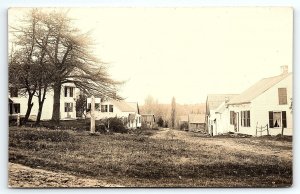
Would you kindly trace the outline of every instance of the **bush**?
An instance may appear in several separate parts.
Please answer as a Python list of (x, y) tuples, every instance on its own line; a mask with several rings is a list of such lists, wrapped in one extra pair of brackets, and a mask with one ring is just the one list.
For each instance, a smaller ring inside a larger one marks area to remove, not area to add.
[(159, 116), (157, 123), (159, 127), (163, 127), (164, 121), (161, 116), (160, 118)]
[[(108, 118), (107, 121), (107, 125), (106, 127), (110, 130), (108, 131), (122, 133), (127, 133), (128, 131), (129, 130), (125, 127), (125, 123), (124, 125), (123, 122), (120, 118), (114, 117), (112, 118)], [(108, 124), (109, 122), (109, 126)]]
[(180, 124), (180, 129), (182, 130), (190, 128), (189, 127), (188, 122), (184, 122)]
[(10, 133), (10, 139), (13, 138), (15, 138), (19, 140), (20, 141), (38, 141), (43, 140), (51, 142), (59, 142), (74, 141), (74, 137), (72, 136), (70, 136), (69, 132), (60, 130), (52, 130), (48, 131), (44, 130), (39, 130), (33, 129), (31, 130), (27, 130), (26, 133)]
[(95, 130), (96, 132), (105, 133), (106, 132), (106, 128), (105, 124), (101, 123), (97, 124), (96, 122)]

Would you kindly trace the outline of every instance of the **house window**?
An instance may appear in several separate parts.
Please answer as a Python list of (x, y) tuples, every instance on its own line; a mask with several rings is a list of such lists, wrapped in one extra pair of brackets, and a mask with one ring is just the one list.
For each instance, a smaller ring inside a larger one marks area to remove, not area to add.
[(100, 103), (95, 103), (95, 109), (96, 111), (100, 111)]
[(65, 103), (65, 112), (73, 112), (73, 103)]
[(234, 125), (234, 113), (235, 115), (234, 111), (230, 111), (230, 124), (233, 125)]
[(287, 89), (285, 88), (278, 88), (278, 93), (279, 105), (286, 105), (287, 103)]
[(269, 124), (270, 128), (282, 127), (285, 128), (287, 127), (286, 116), (286, 111), (281, 111), (283, 112), (278, 111), (276, 112), (270, 111), (269, 114)]
[(11, 87), (10, 90), (10, 97), (18, 97), (18, 89), (14, 87)]
[(109, 112), (113, 112), (113, 105), (109, 105)]
[(69, 89), (70, 93), (70, 97), (74, 97), (73, 96), (74, 87), (70, 87)]
[(87, 103), (87, 111), (90, 111), (91, 109), (91, 103)]
[(14, 112), (12, 113), (20, 113), (20, 104), (19, 103), (15, 103), (14, 105), (13, 103), (13, 110)]
[(69, 93), (67, 91), (68, 87), (65, 87), (64, 90), (64, 96), (67, 97), (67, 93)]
[(246, 127), (250, 127), (250, 111), (241, 111), (241, 126)]
[(68, 93), (69, 95), (69, 97), (73, 97), (74, 89), (74, 87), (70, 87), (66, 86), (64, 88), (64, 96), (67, 97), (68, 97)]
[(101, 105), (101, 112), (108, 112), (108, 105)]

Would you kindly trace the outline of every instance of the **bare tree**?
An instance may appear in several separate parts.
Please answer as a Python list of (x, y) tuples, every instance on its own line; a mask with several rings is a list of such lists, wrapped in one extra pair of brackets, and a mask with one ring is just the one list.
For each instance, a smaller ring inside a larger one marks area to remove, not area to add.
[(38, 83), (37, 82), (37, 75), (39, 74), (39, 70), (36, 59), (39, 51), (37, 50), (35, 42), (33, 41), (36, 35), (36, 28), (37, 22), (36, 17), (37, 10), (32, 10), (30, 17), (21, 21), (24, 26), (17, 28), (10, 27), (10, 43), (11, 47), (9, 61), (9, 84), (11, 88), (18, 88), (20, 95), (28, 96), (27, 109), (23, 123), (24, 124), (28, 121), (33, 105), (32, 99), (36, 93)]
[[(22, 60), (22, 67), (28, 67), (37, 66), (40, 71), (35, 77), (34, 81), (30, 81), (29, 87), (31, 92), (27, 92), (31, 98), (28, 102), (28, 111), (30, 115), (29, 107), (33, 105), (31, 102), (33, 95), (37, 95), (39, 100), (38, 121), (42, 113), (42, 109), (46, 94), (48, 89), (53, 89), (54, 97), (52, 120), (58, 123), (60, 118), (60, 96), (63, 83), (73, 83), (83, 92), (87, 94), (95, 94), (104, 97), (122, 99), (116, 95), (117, 86), (123, 82), (118, 82), (111, 79), (107, 71), (106, 64), (102, 62), (91, 54), (94, 52), (91, 50), (92, 42), (88, 34), (81, 33), (79, 29), (73, 27), (71, 19), (67, 17), (67, 11), (58, 11), (54, 9), (32, 9), (22, 23), (20, 27), (12, 27), (17, 40), (18, 50), (20, 47), (23, 53), (21, 56)], [(28, 72), (29, 76), (33, 75), (30, 68), (25, 68)], [(22, 85), (27, 82), (23, 79), (18, 82)], [(26, 72), (19, 71), (26, 76)], [(11, 83), (16, 83), (12, 81)]]
[(58, 12), (54, 10), (42, 13), (42, 21), (46, 27), (46, 29), (44, 33), (49, 34), (49, 39), (48, 44), (44, 45), (42, 44), (41, 40), (35, 39), (36, 43), (42, 48), (44, 49), (49, 59), (49, 63), (53, 66), (54, 71), (53, 76), (53, 83), (52, 87), (54, 92), (54, 98), (52, 118), (53, 122), (59, 122), (60, 116), (60, 96), (63, 83), (73, 83), (85, 93), (94, 94), (112, 98), (119, 98), (116, 95), (116, 86), (121, 83), (111, 79), (104, 64), (90, 53), (93, 53), (91, 49), (92, 41), (89, 37), (89, 35), (81, 33), (79, 29), (73, 27), (70, 18), (67, 17), (67, 12)]

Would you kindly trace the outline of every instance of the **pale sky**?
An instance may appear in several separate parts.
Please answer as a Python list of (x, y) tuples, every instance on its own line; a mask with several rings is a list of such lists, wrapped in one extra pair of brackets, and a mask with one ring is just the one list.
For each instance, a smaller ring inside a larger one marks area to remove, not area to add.
[(220, 8), (100, 8), (70, 9), (68, 16), (75, 19), (74, 23), (85, 32), (91, 30), (91, 36), (96, 41), (95, 54), (104, 61), (109, 63), (109, 71), (113, 78), (127, 81), (119, 93), (129, 101), (137, 101), (142, 105), (146, 96), (151, 95), (161, 103), (170, 103), (173, 95), (178, 103), (201, 103), (205, 102), (207, 94), (216, 93), (240, 93), (262, 78), (280, 74), (280, 65), (289, 65), (289, 71), (292, 71), (293, 19), (293, 13), (291, 8)]

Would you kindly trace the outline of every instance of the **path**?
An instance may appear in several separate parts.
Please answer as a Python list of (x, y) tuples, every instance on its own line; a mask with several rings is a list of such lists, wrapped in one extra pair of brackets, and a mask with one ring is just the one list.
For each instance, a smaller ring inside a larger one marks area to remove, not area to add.
[(181, 131), (179, 130), (174, 130), (167, 128), (163, 128), (156, 133), (150, 138), (161, 139), (176, 139), (184, 141), (191, 144), (195, 148), (199, 145), (219, 146), (225, 148), (223, 149), (232, 150), (232, 152), (238, 152), (242, 151), (249, 152), (255, 152), (256, 154), (269, 155), (273, 155), (281, 158), (284, 160), (290, 160), (292, 157), (292, 152), (281, 149), (288, 144), (288, 146), (292, 147), (292, 142), (284, 142), (280, 141), (268, 140), (256, 138), (235, 138), (213, 137), (209, 137), (201, 136), (192, 132)]
[(121, 187), (120, 185), (108, 184), (104, 181), (97, 180), (95, 179), (81, 178), (65, 173), (60, 173), (39, 169), (35, 169), (22, 165), (13, 163), (9, 163), (9, 187), (16, 188), (24, 187), (25, 188), (30, 188), (37, 187), (41, 188), (46, 187)]

